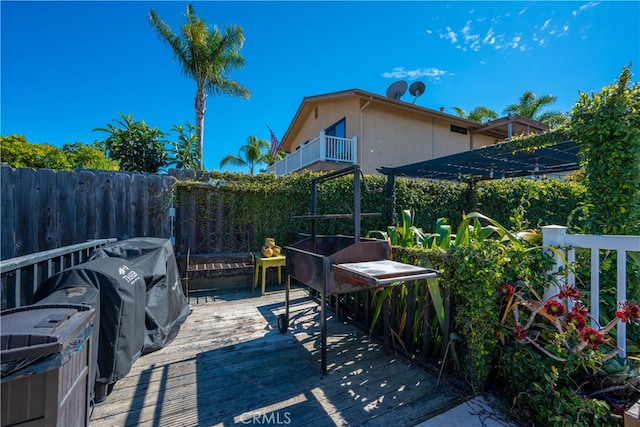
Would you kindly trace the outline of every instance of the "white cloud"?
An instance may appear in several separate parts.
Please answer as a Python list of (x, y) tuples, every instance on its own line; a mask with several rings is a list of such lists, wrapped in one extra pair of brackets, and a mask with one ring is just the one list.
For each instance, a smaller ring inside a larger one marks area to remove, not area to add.
[(448, 73), (444, 70), (433, 67), (427, 68), (420, 68), (412, 70), (405, 70), (404, 67), (395, 67), (392, 71), (383, 73), (381, 77), (398, 79), (401, 78), (405, 78), (410, 80), (414, 80), (423, 77), (428, 77), (434, 80), (438, 80), (444, 75)]
[(446, 29), (446, 34), (445, 38), (449, 39), (453, 43), (457, 43), (457, 34), (451, 29), (452, 28), (447, 26)]
[(491, 45), (495, 44), (496, 39), (495, 37), (493, 28), (490, 28), (482, 41), (483, 44), (487, 44)]
[(577, 10), (572, 11), (572, 15), (575, 16), (577, 16), (579, 12), (580, 13), (586, 10), (597, 6), (600, 2), (594, 1), (590, 1), (592, 2), (589, 2), (580, 6)]
[[(478, 52), (482, 49), (510, 49), (522, 51), (546, 47), (554, 38), (569, 36), (569, 29), (576, 24), (570, 20), (563, 24), (558, 23), (561, 18), (555, 15), (547, 18), (543, 18), (542, 23), (534, 23), (523, 15), (530, 14), (528, 6), (521, 6), (501, 15), (485, 16), (471, 16), (457, 26), (451, 25), (441, 28), (434, 28), (427, 30), (428, 34), (437, 34), (440, 39), (447, 40), (458, 49), (465, 52), (470, 51)], [(599, 1), (591, 1), (575, 7), (574, 15), (598, 5)], [(585, 38), (585, 30), (580, 33)], [(510, 29), (506, 33), (502, 32), (506, 29)], [(571, 18), (566, 14), (564, 18)]]
[(471, 21), (469, 19), (465, 24), (465, 26), (461, 29), (462, 34), (466, 36), (469, 32), (471, 28), (470, 23), (471, 25)]

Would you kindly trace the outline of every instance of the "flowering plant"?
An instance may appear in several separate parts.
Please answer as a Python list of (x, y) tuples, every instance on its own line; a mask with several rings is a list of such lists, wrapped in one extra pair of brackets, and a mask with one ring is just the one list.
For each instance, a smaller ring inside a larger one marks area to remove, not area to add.
[[(553, 416), (540, 411), (545, 400), (552, 396), (556, 406), (566, 417), (568, 408), (574, 408), (578, 414), (583, 411), (583, 415), (590, 413), (595, 416), (602, 407), (594, 398), (607, 405), (612, 414), (622, 415), (626, 405), (637, 400), (640, 381), (640, 366), (633, 366), (633, 361), (615, 359), (620, 350), (609, 333), (620, 321), (632, 325), (640, 324), (640, 305), (634, 301), (619, 301), (615, 316), (605, 326), (600, 326), (597, 320), (592, 318), (587, 307), (581, 303), (582, 293), (574, 286), (563, 285), (556, 294), (544, 299), (525, 281), (501, 285), (497, 293), (506, 301), (501, 320), (503, 329), (499, 336), (503, 346), (511, 335), (515, 346), (511, 352), (505, 351), (509, 356), (520, 358), (503, 362), (512, 373), (522, 369), (531, 369), (528, 373), (533, 379), (532, 388), (521, 394), (520, 398), (528, 397), (529, 404), (536, 402), (540, 405), (537, 409), (541, 418)], [(526, 368), (522, 368), (522, 363), (537, 363)], [(594, 405), (589, 409), (582, 405), (588, 405), (590, 401)], [(599, 414), (606, 420), (605, 411)], [(523, 356), (523, 350), (530, 356)]]
[[(585, 349), (598, 350), (604, 343), (609, 341), (607, 334), (618, 322), (626, 322), (630, 324), (640, 324), (640, 305), (634, 301), (624, 301), (618, 303), (618, 310), (615, 317), (605, 326), (594, 328), (587, 325), (587, 320), (592, 317), (588, 314), (588, 309), (580, 302), (581, 292), (574, 286), (563, 285), (559, 292), (543, 300), (526, 282), (520, 281), (513, 285), (505, 284), (500, 287), (499, 292), (508, 301), (502, 319), (502, 325), (506, 324), (509, 312), (513, 314), (514, 324), (511, 330), (516, 339), (523, 344), (531, 344), (545, 354), (559, 361), (566, 361), (567, 354), (575, 354)], [(544, 328), (544, 324), (537, 322), (539, 316), (543, 317), (556, 333), (564, 338), (562, 348), (558, 349), (556, 345), (550, 347), (544, 340), (549, 338), (549, 334), (543, 334), (540, 328)], [(603, 360), (613, 357), (622, 350), (614, 347)], [(534, 298), (525, 299), (519, 290), (528, 289)], [(521, 307), (529, 310), (528, 318), (521, 321), (522, 316)], [(503, 344), (505, 337), (501, 337)]]

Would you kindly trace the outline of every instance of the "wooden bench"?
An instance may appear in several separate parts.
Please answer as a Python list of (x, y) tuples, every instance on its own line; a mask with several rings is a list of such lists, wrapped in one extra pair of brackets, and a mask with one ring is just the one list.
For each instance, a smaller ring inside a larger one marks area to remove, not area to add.
[[(188, 301), (191, 293), (196, 293), (202, 290), (194, 289), (190, 289), (189, 280), (195, 277), (214, 277), (235, 275), (242, 274), (253, 274), (254, 268), (254, 256), (251, 252), (246, 253), (226, 254), (207, 255), (196, 257), (192, 257), (190, 253), (190, 249), (188, 249), (185, 267), (184, 286), (184, 291)], [(205, 301), (208, 296), (204, 295)]]

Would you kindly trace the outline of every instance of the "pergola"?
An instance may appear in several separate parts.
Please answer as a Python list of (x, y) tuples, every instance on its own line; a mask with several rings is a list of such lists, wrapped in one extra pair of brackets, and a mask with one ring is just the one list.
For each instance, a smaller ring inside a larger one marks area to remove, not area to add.
[(382, 167), (377, 170), (388, 177), (387, 186), (387, 194), (389, 202), (389, 220), (391, 220), (395, 208), (393, 200), (395, 199), (394, 182), (396, 176), (440, 180), (449, 180), (473, 183), (484, 180), (529, 176), (533, 177), (577, 170), (580, 166), (579, 147), (576, 142), (568, 140), (553, 145), (538, 149), (524, 148), (515, 141), (507, 142), (443, 157), (396, 167)]
[(536, 149), (530, 149), (520, 148), (512, 142), (508, 142), (434, 159), (396, 167), (382, 167), (377, 170), (384, 175), (443, 180), (466, 181), (474, 181), (525, 176), (539, 176), (577, 170), (579, 169), (578, 144), (572, 141), (565, 141), (548, 147)]

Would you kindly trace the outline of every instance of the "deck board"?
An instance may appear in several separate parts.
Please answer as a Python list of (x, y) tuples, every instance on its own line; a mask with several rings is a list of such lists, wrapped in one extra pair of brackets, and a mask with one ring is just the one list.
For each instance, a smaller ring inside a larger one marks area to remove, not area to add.
[(395, 425), (413, 425), (432, 417), (460, 402), (460, 397), (441, 384), (436, 390), (436, 379), (420, 367), (403, 358), (385, 354), (380, 343), (369, 340), (366, 333), (329, 315), (328, 320), (328, 375), (322, 376), (320, 362), (320, 308), (303, 288), (292, 289), (290, 312), (291, 324), (287, 334), (279, 334), (276, 316), (284, 311), (284, 292), (279, 287), (262, 296), (248, 290), (225, 290), (212, 299), (191, 299), (192, 312), (183, 325), (176, 339), (166, 347), (138, 359), (127, 376), (118, 381), (106, 401), (95, 406), (89, 427), (140, 426), (223, 426), (255, 424), (271, 424), (327, 426), (365, 425), (370, 426)]

